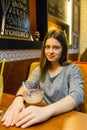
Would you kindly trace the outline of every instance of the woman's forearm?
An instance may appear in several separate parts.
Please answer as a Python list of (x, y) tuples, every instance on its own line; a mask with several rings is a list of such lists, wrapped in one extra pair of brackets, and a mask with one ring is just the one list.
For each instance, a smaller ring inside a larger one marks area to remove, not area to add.
[(76, 102), (73, 97), (69, 96), (66, 96), (66, 97), (54, 103), (47, 106), (49, 111), (51, 115), (51, 117), (54, 116), (67, 112), (73, 110), (76, 106)]

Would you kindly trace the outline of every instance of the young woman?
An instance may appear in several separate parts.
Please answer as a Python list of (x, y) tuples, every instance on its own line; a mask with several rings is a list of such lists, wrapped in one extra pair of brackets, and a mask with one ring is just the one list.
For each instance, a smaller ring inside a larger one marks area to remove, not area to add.
[(24, 107), (22, 93), (23, 95), (24, 88), (23, 86), (18, 90), (17, 95), (19, 95), (20, 96), (16, 96), (13, 102), (7, 110), (5, 114), (2, 119), (3, 125), (5, 125), (7, 127), (15, 125), (17, 127), (22, 126), (20, 127), (24, 128), (28, 127), (37, 123), (43, 122), (54, 116), (68, 112), (74, 109), (78, 109), (81, 104), (82, 104), (84, 99), (83, 82), (80, 70), (75, 64), (71, 64), (67, 62), (67, 41), (63, 31), (51, 30), (53, 31), (48, 32), (48, 33), (44, 39), (42, 47), (42, 51), (41, 56), (40, 65), (37, 67), (35, 69), (32, 73), (30, 77), (27, 79), (31, 86), (34, 87), (39, 83), (40, 87), (44, 92), (44, 96), (43, 101), (44, 102), (48, 104), (47, 106), (41, 107), (31, 105), (25, 108)]

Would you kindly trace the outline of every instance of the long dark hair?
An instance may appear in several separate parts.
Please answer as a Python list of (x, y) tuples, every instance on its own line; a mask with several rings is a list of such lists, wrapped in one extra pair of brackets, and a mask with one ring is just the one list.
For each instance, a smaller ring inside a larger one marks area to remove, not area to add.
[(59, 41), (62, 47), (62, 53), (60, 59), (58, 61), (60, 65), (64, 65), (65, 62), (67, 62), (67, 41), (66, 36), (64, 32), (59, 30), (51, 30), (51, 31), (47, 33), (43, 41), (41, 54), (40, 65), (41, 73), (42, 77), (41, 75), (41, 80), (44, 81), (45, 75), (47, 70), (50, 63), (47, 59), (45, 55), (45, 46), (47, 39), (52, 38), (56, 38), (54, 39), (58, 40), (58, 43)]

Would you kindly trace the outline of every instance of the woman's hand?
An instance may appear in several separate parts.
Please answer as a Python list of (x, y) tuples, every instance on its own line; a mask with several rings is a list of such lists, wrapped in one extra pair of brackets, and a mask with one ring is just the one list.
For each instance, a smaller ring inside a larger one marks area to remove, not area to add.
[(22, 126), (21, 127), (21, 128), (25, 128), (38, 123), (43, 122), (49, 119), (51, 115), (48, 108), (46, 107), (48, 106), (44, 107), (30, 106), (26, 108), (21, 112), (20, 112), (15, 120), (15, 123), (16, 127)]
[(20, 111), (22, 111), (24, 107), (23, 101), (23, 97), (16, 97), (13, 102), (9, 107), (4, 115), (2, 119), (3, 125), (7, 127), (12, 126), (14, 125), (14, 121)]

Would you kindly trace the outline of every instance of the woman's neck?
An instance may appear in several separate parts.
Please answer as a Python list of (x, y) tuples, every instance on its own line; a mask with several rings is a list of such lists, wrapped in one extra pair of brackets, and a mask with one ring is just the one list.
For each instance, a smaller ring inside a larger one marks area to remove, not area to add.
[(50, 76), (50, 77), (54, 77), (62, 71), (63, 67), (64, 66), (59, 65), (61, 64), (55, 63), (56, 64), (52, 63), (49, 67), (48, 71)]
[(57, 68), (62, 66), (57, 62), (54, 63), (51, 63), (49, 67), (49, 69), (55, 70)]

